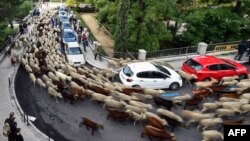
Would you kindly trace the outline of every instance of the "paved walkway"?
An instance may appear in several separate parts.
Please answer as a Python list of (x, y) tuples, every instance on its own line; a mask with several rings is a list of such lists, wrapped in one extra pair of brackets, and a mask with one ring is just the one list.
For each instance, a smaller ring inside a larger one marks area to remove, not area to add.
[(96, 14), (90, 13), (83, 13), (85, 14), (81, 14), (81, 18), (83, 19), (90, 30), (90, 31), (96, 39), (102, 46), (106, 52), (107, 52), (108, 56), (112, 56), (114, 44), (114, 40), (112, 39), (108, 36), (107, 36), (105, 31), (104, 30), (103, 28), (99, 29), (99, 27), (98, 23), (96, 19)]

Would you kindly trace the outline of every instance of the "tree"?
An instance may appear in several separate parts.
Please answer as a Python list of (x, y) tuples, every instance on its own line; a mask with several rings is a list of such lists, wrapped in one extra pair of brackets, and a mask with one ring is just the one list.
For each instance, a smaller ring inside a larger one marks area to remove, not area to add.
[(127, 25), (128, 14), (130, 5), (130, 0), (121, 0), (119, 7), (118, 13), (117, 24), (116, 32), (115, 37), (115, 51), (121, 52), (125, 52), (127, 51), (128, 41), (129, 33)]
[(66, 3), (66, 5), (70, 7), (74, 7), (77, 3), (77, 1), (75, 0), (67, 0)]

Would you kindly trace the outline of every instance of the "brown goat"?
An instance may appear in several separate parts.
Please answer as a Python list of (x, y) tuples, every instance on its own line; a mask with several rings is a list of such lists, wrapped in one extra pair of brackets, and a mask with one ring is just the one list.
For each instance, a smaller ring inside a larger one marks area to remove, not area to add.
[(151, 141), (153, 136), (154, 137), (157, 138), (161, 140), (165, 140), (176, 141), (176, 136), (175, 138), (174, 134), (171, 134), (167, 132), (164, 130), (159, 129), (154, 127), (150, 125), (146, 125), (144, 128), (144, 130), (141, 134), (142, 139), (145, 134), (150, 138)]
[(11, 56), (11, 60), (9, 61), (11, 61), (11, 65), (15, 67), (16, 62), (16, 58), (13, 56)]
[(235, 98), (239, 98), (239, 97), (241, 94), (227, 93), (228, 94), (225, 93), (223, 94), (221, 94), (220, 97), (224, 97)]
[(162, 123), (162, 122), (157, 119), (153, 117), (148, 117), (149, 125), (153, 125), (151, 126), (158, 128), (162, 130), (165, 130), (165, 127)]
[(82, 98), (83, 100), (84, 98), (86, 95), (86, 94), (84, 89), (80, 89), (76, 87), (71, 87), (71, 90), (72, 94), (77, 95), (78, 95), (78, 97)]
[(123, 88), (122, 90), (122, 94), (123, 93), (130, 95), (133, 93), (142, 93), (143, 91), (143, 89), (137, 88)]
[(199, 109), (199, 104), (202, 102), (203, 98), (201, 95), (194, 95), (192, 99), (186, 101), (184, 108), (185, 110), (187, 106), (192, 106), (194, 110), (194, 106), (195, 107)]
[(80, 122), (79, 126), (84, 125), (85, 125), (87, 130), (89, 130), (90, 127), (92, 130), (92, 136), (93, 136), (95, 131), (97, 131), (100, 127), (100, 129), (104, 129), (104, 126), (95, 122), (94, 122), (87, 118), (83, 117), (81, 118), (83, 119), (82, 122)]
[(219, 130), (225, 125), (241, 125), (247, 122), (245, 118), (241, 117), (240, 119), (236, 120), (224, 120), (222, 124), (223, 126), (219, 128)]
[(114, 109), (108, 108), (108, 112), (107, 119), (108, 121), (110, 117), (115, 118), (113, 119), (117, 119), (120, 120), (125, 126), (125, 121), (129, 119), (129, 114), (125, 112), (121, 111), (118, 111)]
[(110, 91), (108, 90), (95, 85), (89, 85), (89, 89), (97, 93), (99, 93), (103, 94), (107, 96), (110, 95)]

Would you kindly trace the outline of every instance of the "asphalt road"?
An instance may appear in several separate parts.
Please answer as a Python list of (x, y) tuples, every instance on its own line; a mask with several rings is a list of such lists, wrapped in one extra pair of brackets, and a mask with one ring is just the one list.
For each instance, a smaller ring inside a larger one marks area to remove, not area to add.
[[(68, 100), (67, 102), (60, 100), (57, 104), (55, 100), (48, 95), (47, 90), (34, 85), (30, 80), (28, 74), (24, 71), (23, 67), (20, 67), (17, 73), (15, 83), (15, 88), (16, 94), (20, 104), (23, 109), (27, 114), (38, 118), (34, 123), (40, 130), (52, 138), (56, 141), (147, 141), (150, 139), (147, 137), (141, 138), (140, 135), (143, 130), (143, 126), (147, 123), (138, 123), (135, 127), (132, 120), (125, 125), (123, 125), (119, 122), (112, 119), (106, 121), (107, 111), (102, 108), (102, 105), (95, 103), (89, 101), (89, 98), (87, 98), (83, 101), (78, 101), (71, 105)], [(201, 132), (196, 131), (196, 125), (192, 125), (189, 129), (181, 128), (176, 128), (174, 133), (176, 136), (178, 141), (201, 141)], [(91, 131), (87, 131), (85, 127), (78, 127), (82, 116), (92, 119), (92, 120), (104, 125), (104, 130), (100, 130), (96, 132), (94, 136), (91, 136)], [(190, 93), (191, 95), (192, 88), (189, 87), (189, 85), (184, 85), (180, 90), (175, 91), (181, 94)], [(183, 108), (179, 107), (172, 110), (178, 113)], [(247, 64), (248, 69), (250, 70), (250, 65)], [(169, 126), (166, 130), (170, 131)], [(212, 98), (207, 101), (213, 100)]]

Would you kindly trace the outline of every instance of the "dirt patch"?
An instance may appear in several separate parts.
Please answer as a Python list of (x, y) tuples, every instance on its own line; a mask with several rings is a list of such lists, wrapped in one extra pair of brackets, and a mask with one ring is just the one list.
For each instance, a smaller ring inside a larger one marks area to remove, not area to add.
[(84, 20), (90, 31), (97, 40), (102, 46), (105, 51), (106, 53), (107, 51), (108, 56), (112, 56), (113, 52), (114, 44), (114, 40), (109, 37), (109, 36), (103, 28), (99, 28), (99, 25), (97, 20), (96, 19), (96, 14), (94, 13), (83, 13), (82, 15), (81, 13), (81, 18)]

